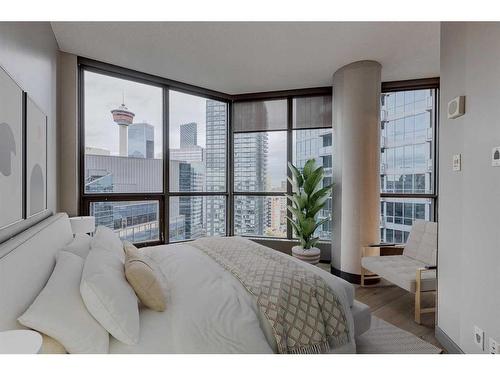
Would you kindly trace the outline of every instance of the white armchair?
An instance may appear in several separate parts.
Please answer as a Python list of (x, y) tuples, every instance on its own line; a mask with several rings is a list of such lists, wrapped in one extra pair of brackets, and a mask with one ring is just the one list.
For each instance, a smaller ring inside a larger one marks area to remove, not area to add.
[[(394, 284), (410, 292), (415, 294), (415, 320), (419, 325), (421, 322), (421, 314), (435, 312), (435, 307), (429, 308), (421, 308), (421, 294), (424, 292), (436, 291), (436, 270), (437, 248), (437, 223), (420, 220), (415, 220), (407, 242), (404, 248), (402, 255), (386, 256), (365, 256), (365, 251), (363, 251), (361, 262), (361, 286), (365, 286), (365, 280), (376, 277), (381, 277)], [(375, 275), (367, 275), (367, 271), (377, 274)]]

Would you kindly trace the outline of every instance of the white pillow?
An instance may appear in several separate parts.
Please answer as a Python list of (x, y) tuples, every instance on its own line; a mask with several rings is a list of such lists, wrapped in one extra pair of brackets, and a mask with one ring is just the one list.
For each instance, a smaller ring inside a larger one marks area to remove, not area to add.
[(92, 238), (86, 234), (76, 234), (71, 242), (65, 246), (63, 250), (74, 254), (79, 256), (84, 259), (86, 258), (90, 250), (91, 246), (91, 242)]
[(60, 251), (57, 256), (56, 265), (46, 285), (28, 309), (18, 320), (23, 325), (43, 333), (59, 341), (69, 353), (108, 353), (109, 345), (109, 334), (90, 314), (87, 310), (80, 294), (80, 282), (84, 261), (80, 256), (64, 251)]
[(103, 248), (109, 250), (118, 255), (120, 259), (124, 262), (125, 256), (122, 242), (119, 237), (114, 231), (107, 227), (103, 226), (99, 226), (96, 231), (94, 236), (92, 239), (91, 248)]
[(103, 327), (118, 340), (127, 344), (136, 344), (139, 339), (139, 318), (138, 301), (134, 291), (125, 279), (124, 264), (116, 255), (114, 251), (99, 247), (93, 247), (86, 259), (81, 281), (80, 289), (81, 295), (88, 310)]

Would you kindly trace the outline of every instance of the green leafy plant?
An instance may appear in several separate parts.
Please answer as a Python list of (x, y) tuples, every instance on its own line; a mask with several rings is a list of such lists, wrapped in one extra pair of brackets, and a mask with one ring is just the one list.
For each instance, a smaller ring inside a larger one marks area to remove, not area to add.
[(324, 170), (322, 166), (316, 168), (316, 164), (315, 159), (309, 159), (304, 166), (302, 172), (292, 164), (288, 162), (288, 166), (293, 175), (293, 179), (288, 177), (289, 182), (292, 184), (294, 191), (293, 195), (286, 195), (291, 204), (286, 207), (294, 215), (294, 219), (287, 217), (293, 227), (303, 249), (311, 249), (319, 241), (319, 237), (313, 237), (315, 230), (331, 218), (328, 217), (318, 221), (318, 215), (320, 211), (325, 205), (330, 195), (333, 184), (321, 188), (322, 183), (324, 176)]

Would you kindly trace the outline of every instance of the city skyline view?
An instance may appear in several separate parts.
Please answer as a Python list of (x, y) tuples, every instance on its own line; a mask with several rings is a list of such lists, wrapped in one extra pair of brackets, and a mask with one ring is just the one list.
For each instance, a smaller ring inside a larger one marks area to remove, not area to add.
[[(162, 117), (161, 90), (155, 87), (97, 74), (86, 72), (85, 88), (87, 192), (162, 192)], [(227, 107), (225, 103), (171, 90), (169, 96), (170, 191), (193, 193), (191, 197), (171, 197), (169, 220), (172, 226), (170, 240), (174, 241), (206, 235), (226, 235), (226, 195), (211, 197), (196, 196), (196, 192), (226, 192), (227, 180), (226, 162), (227, 156)], [(286, 131), (279, 131), (279, 123), (284, 121), (281, 102), (277, 101), (271, 105), (264, 102), (237, 107), (238, 126), (251, 119), (250, 130), (264, 125), (278, 127), (276, 131), (239, 132), (233, 133), (234, 149), (233, 162), (234, 190), (241, 195), (234, 197), (234, 234), (286, 237), (286, 200), (267, 196), (251, 196), (255, 192), (286, 192)], [(382, 94), (381, 121), (381, 193), (429, 193), (433, 191), (432, 178), (432, 89)], [(381, 198), (381, 240), (385, 242), (405, 242), (414, 220), (418, 218), (429, 220), (432, 214), (432, 201), (427, 198), (386, 198)], [(325, 168), (325, 185), (332, 182), (332, 141), (331, 130), (304, 129), (293, 131), (293, 163), (301, 168), (310, 157)], [(127, 127), (128, 151), (126, 161), (118, 159), (120, 132), (110, 113), (121, 106), (131, 113), (133, 123)], [(322, 238), (331, 238), (332, 222), (327, 222), (318, 232)], [(152, 212), (145, 216), (158, 219), (158, 202), (142, 205)], [(330, 218), (332, 205), (330, 199), (320, 215)], [(294, 101), (294, 112), (300, 113), (299, 105), (306, 104)], [(127, 103), (117, 103), (116, 98), (121, 93)], [(311, 121), (307, 116), (293, 119), (295, 121)], [(107, 207), (108, 217), (115, 208)], [(102, 96), (92, 97), (95, 91), (99, 91)], [(158, 236), (158, 230), (148, 232)]]
[[(163, 193), (162, 133), (163, 129), (163, 91), (156, 87), (85, 71), (85, 190), (86, 194), (103, 193)], [(227, 189), (228, 115), (226, 103), (169, 89), (169, 184), (167, 188), (170, 193), (168, 218), (170, 242), (201, 237), (227, 234)], [(244, 129), (233, 134), (233, 188), (240, 195), (232, 197), (234, 205), (232, 224), (235, 234), (248, 236), (287, 237), (287, 202), (284, 196), (287, 189), (287, 131), (283, 130), (287, 123), (286, 105), (281, 101), (247, 103), (234, 109)], [(89, 207), (90, 213), (95, 216), (97, 224), (111, 227), (123, 237), (137, 243), (160, 239), (160, 200), (110, 201), (93, 201)], [(324, 185), (332, 183), (332, 133), (331, 129), (297, 129), (292, 132), (293, 163), (301, 168), (309, 158), (313, 158), (326, 169)], [(294, 101), (294, 123), (303, 126), (324, 126), (321, 122), (331, 123), (331, 102), (325, 101), (321, 99)], [(331, 239), (331, 221), (316, 230), (322, 239)], [(331, 217), (331, 197), (320, 217)], [(271, 126), (275, 131), (250, 131), (261, 126)], [(265, 195), (266, 192), (284, 194), (280, 196)], [(200, 196), (200, 192), (208, 192), (216, 195)], [(246, 121), (253, 121), (250, 128), (244, 125)]]
[[(381, 188), (383, 193), (432, 193), (431, 145), (433, 139), (432, 128), (432, 90), (418, 90), (406, 93), (384, 94), (382, 98), (381, 165)], [(171, 169), (184, 176), (177, 180), (177, 186), (170, 185), (170, 191), (224, 191), (226, 184), (225, 162), (227, 126), (225, 105), (219, 106), (217, 114), (224, 117), (222, 122), (214, 122), (213, 107), (207, 104), (217, 102), (181, 93), (171, 92), (171, 104), (170, 118), (182, 122), (172, 126), (170, 133)], [(235, 150), (234, 161), (235, 190), (242, 192), (286, 191), (286, 156), (282, 149), (285, 132), (234, 133)], [(235, 234), (255, 234), (281, 237), (286, 234), (286, 201), (269, 197), (241, 196), (235, 199)], [(188, 230), (187, 235), (191, 237), (205, 235), (224, 235), (226, 231), (225, 213), (227, 204), (219, 199), (198, 197), (174, 198), (171, 207), (179, 211), (170, 213), (171, 222), (177, 223), (173, 233), (181, 233), (176, 239), (184, 239), (186, 223), (190, 229), (192, 217), (197, 217), (197, 231)], [(381, 198), (381, 240), (385, 242), (405, 242), (414, 220), (419, 218), (429, 220), (432, 214), (432, 201), (427, 198), (394, 198)], [(309, 157), (315, 157), (326, 169), (326, 182), (331, 182), (331, 148), (320, 152), (324, 145), (331, 146), (332, 139), (325, 143), (324, 134), (305, 135), (309, 130), (294, 131), (294, 163), (300, 168)], [(191, 105), (206, 116), (201, 125), (191, 120), (191, 113), (185, 109)], [(218, 168), (207, 167), (207, 158), (220, 157)], [(136, 126), (155, 129), (147, 123), (134, 123), (129, 130)], [(222, 126), (223, 132), (209, 132), (216, 125)], [(161, 165), (157, 162), (155, 175), (162, 174)], [(327, 237), (331, 236), (331, 221), (326, 228)], [(157, 188), (151, 191), (161, 191), (161, 180), (156, 181)], [(108, 127), (115, 128), (115, 139), (118, 132), (115, 124), (110, 122)], [(331, 202), (328, 202), (325, 215), (331, 210)], [(94, 152), (98, 154), (103, 150), (87, 150), (90, 154)], [(252, 174), (251, 170), (259, 170), (261, 174)], [(326, 151), (327, 159), (318, 154)], [(181, 114), (177, 115), (177, 105), (181, 110)], [(310, 143), (316, 138), (320, 143)], [(190, 139), (182, 141), (183, 135)], [(173, 163), (178, 160), (183, 165)], [(207, 146), (207, 134), (210, 139)], [(119, 185), (115, 183), (115, 192)], [(139, 143), (148, 141), (144, 138)], [(153, 140), (158, 137), (150, 135)], [(248, 220), (249, 214), (253, 219)]]

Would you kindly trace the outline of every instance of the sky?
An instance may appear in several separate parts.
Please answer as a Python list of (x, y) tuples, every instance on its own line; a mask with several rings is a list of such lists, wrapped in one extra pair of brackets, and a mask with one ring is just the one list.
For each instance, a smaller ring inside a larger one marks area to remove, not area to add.
[[(118, 108), (122, 103), (122, 97), (129, 110), (135, 113), (134, 123), (145, 122), (154, 126), (155, 132), (155, 157), (161, 157), (162, 151), (162, 127), (163, 119), (162, 92), (161, 88), (101, 74), (85, 71), (84, 81), (85, 119), (85, 146), (105, 149), (110, 151), (111, 155), (119, 155), (119, 133), (118, 126), (113, 122), (111, 110)], [(205, 130), (206, 126), (206, 99), (201, 97), (170, 90), (169, 95), (169, 136), (170, 148), (178, 148), (180, 144), (180, 136), (179, 125), (195, 121), (198, 125), (198, 145), (202, 147), (206, 146)], [(269, 141), (268, 168), (271, 187), (280, 187), (282, 179), (286, 181), (286, 132), (269, 132)]]
[(135, 114), (134, 122), (147, 122), (155, 127), (155, 155), (162, 152), (162, 88), (146, 85), (130, 81), (86, 71), (84, 80), (85, 122), (85, 146), (101, 148), (109, 150), (112, 155), (119, 155), (119, 127), (113, 122), (111, 110), (118, 108), (122, 103), (122, 95), (128, 109)]
[[(86, 137), (85, 142), (87, 147), (93, 147), (102, 148), (110, 151), (112, 155), (119, 155), (119, 137), (118, 126), (113, 122), (111, 110), (118, 108), (122, 103), (122, 96), (129, 110), (135, 113), (134, 122), (147, 122), (155, 127), (155, 155), (160, 155), (162, 150), (162, 124), (163, 120), (162, 105), (162, 88), (156, 87), (86, 71), (85, 76), (85, 131)], [(169, 120), (170, 126), (169, 139), (171, 148), (178, 148), (180, 144), (179, 125), (195, 121), (198, 125), (198, 145), (205, 147), (206, 107), (206, 99), (199, 97), (170, 90), (170, 111)]]

